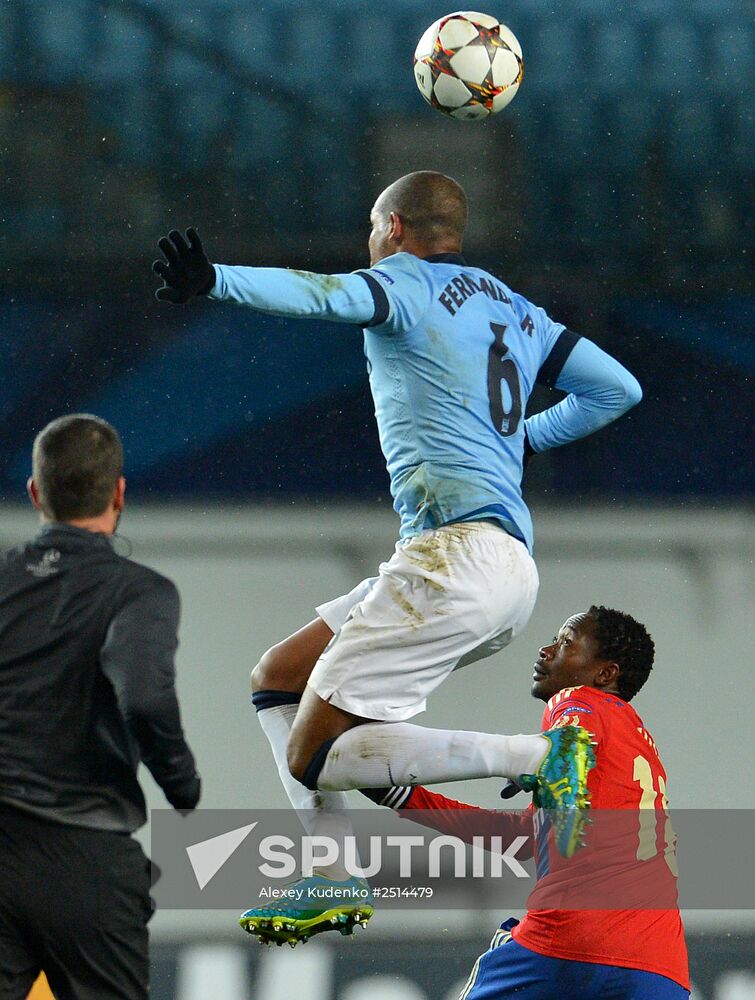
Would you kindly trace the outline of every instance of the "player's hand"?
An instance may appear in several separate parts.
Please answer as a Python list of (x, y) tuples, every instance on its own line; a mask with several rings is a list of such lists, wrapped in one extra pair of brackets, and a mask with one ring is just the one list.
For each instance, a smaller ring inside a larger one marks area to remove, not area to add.
[(208, 294), (214, 286), (216, 280), (215, 269), (208, 259), (195, 228), (189, 228), (186, 232), (186, 240), (178, 230), (171, 230), (167, 237), (160, 238), (158, 245), (166, 260), (156, 260), (153, 264), (153, 271), (162, 278), (165, 284), (155, 292), (156, 298), (174, 303), (185, 303), (195, 296)]
[(513, 797), (523, 790), (521, 786), (512, 780), (510, 778), (500, 793), (500, 797), (503, 799), (509, 799)]
[(194, 810), (198, 805), (201, 795), (201, 779), (198, 773), (195, 773), (188, 781), (184, 781), (179, 787), (163, 789), (168, 801), (173, 808), (184, 815)]

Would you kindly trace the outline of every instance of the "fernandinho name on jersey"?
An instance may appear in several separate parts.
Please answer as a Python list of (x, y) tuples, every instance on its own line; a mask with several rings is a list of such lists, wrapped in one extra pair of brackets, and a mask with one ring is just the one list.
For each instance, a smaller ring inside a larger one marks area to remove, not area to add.
[[(476, 279), (464, 272), (454, 277), (446, 285), (438, 297), (439, 301), (453, 317), (467, 300), (474, 295), (482, 293), (492, 300), (506, 304), (511, 306), (512, 300), (503, 287), (492, 279), (483, 276)], [(528, 313), (521, 324), (523, 330), (531, 335), (534, 331), (534, 324)]]

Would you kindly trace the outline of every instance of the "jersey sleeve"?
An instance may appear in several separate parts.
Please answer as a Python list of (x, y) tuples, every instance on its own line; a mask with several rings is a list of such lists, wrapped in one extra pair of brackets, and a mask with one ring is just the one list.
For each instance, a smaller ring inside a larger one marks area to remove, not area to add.
[(588, 435), (600, 429), (619, 417), (642, 399), (642, 390), (634, 376), (617, 361), (589, 340), (564, 329), (555, 342), (538, 375), (538, 382), (548, 384), (567, 393), (567, 397), (555, 405), (528, 418), (525, 423), (528, 441), (535, 452), (542, 452)]
[(175, 808), (195, 808), (199, 795), (199, 782), (193, 755), (184, 737), (175, 686), (175, 657), (180, 609), (179, 595), (172, 581), (156, 575), (133, 585), (110, 623), (100, 655), (100, 662), (103, 672), (112, 685), (120, 711), (139, 749), (141, 759)]
[(568, 725), (580, 726), (590, 732), (598, 746), (603, 742), (604, 728), (600, 708), (590, 697), (588, 688), (578, 687), (563, 689), (550, 699), (543, 713), (542, 726), (543, 731)]
[(406, 333), (417, 325), (431, 304), (432, 298), (432, 287), (420, 259), (411, 254), (401, 252), (386, 258), (373, 268), (355, 272), (366, 282), (373, 296), (374, 306), (374, 316), (367, 326), (379, 328), (379, 332), (394, 334)]
[[(520, 324), (521, 329), (527, 332), (535, 340), (541, 361), (541, 375), (554, 352), (556, 356), (560, 352), (556, 349), (562, 334), (566, 331), (564, 325), (553, 320), (544, 309), (536, 305), (518, 293), (508, 289), (512, 301), (512, 305)], [(537, 382), (543, 381), (538, 374)]]
[(215, 264), (216, 282), (209, 298), (249, 306), (262, 313), (293, 318), (321, 319), (367, 326), (376, 320), (376, 301), (375, 296), (367, 281), (359, 273), (327, 275), (282, 268), (249, 267)]

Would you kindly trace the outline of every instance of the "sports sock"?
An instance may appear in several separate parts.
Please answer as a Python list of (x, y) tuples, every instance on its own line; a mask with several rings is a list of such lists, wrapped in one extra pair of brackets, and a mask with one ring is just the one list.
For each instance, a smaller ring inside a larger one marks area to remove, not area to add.
[(338, 737), (327, 754), (317, 780), (317, 788), (330, 790), (411, 785), (498, 776), (516, 779), (520, 774), (534, 774), (549, 748), (549, 742), (539, 734), (509, 736), (473, 732), (430, 729), (406, 723), (370, 723), (357, 726)]
[[(298, 707), (298, 701), (275, 704), (278, 698), (256, 699), (257, 703), (266, 702), (269, 707), (257, 707), (257, 717), (270, 744), (284, 789), (307, 834), (311, 836), (328, 836), (342, 846), (345, 837), (353, 833), (352, 823), (349, 817), (347, 796), (342, 791), (310, 791), (290, 774), (287, 761), (287, 742)], [(318, 868), (317, 872), (337, 880), (344, 880), (352, 877), (340, 862), (326, 867)], [(273, 695), (278, 692), (260, 692), (260, 694)]]

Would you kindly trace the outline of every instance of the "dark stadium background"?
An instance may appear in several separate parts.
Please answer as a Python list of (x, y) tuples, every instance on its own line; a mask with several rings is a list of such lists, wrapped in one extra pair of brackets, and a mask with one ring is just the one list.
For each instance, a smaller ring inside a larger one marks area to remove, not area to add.
[(734, 499), (752, 494), (753, 467), (743, 446), (752, 438), (755, 305), (752, 282), (753, 87), (755, 64), (752, 10), (748, 4), (703, 0), (504, 4), (525, 50), (525, 81), (510, 110), (483, 125), (451, 122), (429, 111), (412, 82), (411, 57), (418, 32), (445, 8), (427, 3), (306, 2), (254, 4), (213, 0), (183, 5), (167, 0), (80, 0), (46, 3), (6, 0), (0, 13), (0, 282), (1, 492), (7, 500), (21, 495), (32, 432), (61, 411), (90, 409), (125, 427), (132, 492), (151, 496), (386, 495), (386, 481), (373, 423), (359, 336), (352, 328), (320, 328), (261, 318), (226, 305), (173, 309), (152, 300), (154, 243), (169, 228), (197, 225), (214, 260), (342, 271), (365, 265), (368, 209), (384, 184), (411, 168), (444, 168), (465, 183), (473, 205), (467, 255), (549, 309), (553, 315), (614, 353), (638, 375), (645, 391), (645, 405), (604, 435), (542, 460), (532, 478), (554, 498), (615, 495)]
[[(3, 0), (0, 17), (0, 495), (6, 503), (22, 503), (32, 437), (48, 420), (65, 412), (88, 410), (115, 422), (125, 437), (130, 498), (158, 502), (278, 501), (326, 505), (329, 500), (390, 503), (377, 441), (358, 330), (324, 324), (296, 324), (206, 302), (175, 309), (153, 300), (155, 243), (169, 228), (196, 225), (213, 260), (338, 272), (365, 266), (369, 209), (382, 187), (409, 169), (442, 169), (465, 184), (473, 208), (466, 254), (624, 361), (644, 385), (644, 404), (602, 434), (533, 462), (526, 487), (535, 505), (578, 509), (584, 503), (681, 505), (685, 509), (747, 508), (753, 497), (753, 372), (755, 368), (755, 289), (753, 285), (755, 21), (750, 3), (719, 0), (512, 0), (481, 5), (511, 26), (523, 45), (526, 72), (520, 94), (501, 116), (481, 125), (448, 121), (424, 104), (412, 82), (412, 51), (423, 29), (452, 6), (415, 0), (262, 0)], [(751, 935), (691, 939), (696, 979), (706, 999), (744, 1000), (753, 982), (715, 979), (747, 965)], [(192, 996), (175, 985), (180, 944), (155, 946), (155, 1000)], [(448, 976), (461, 977), (478, 947), (466, 940)], [(381, 938), (374, 954), (389, 955), (391, 945)], [(535, 408), (552, 401), (538, 393)]]

